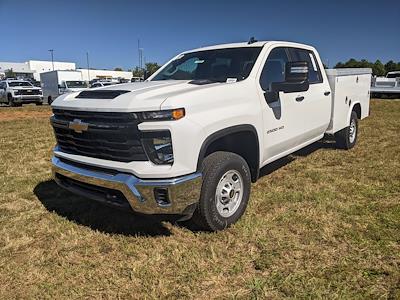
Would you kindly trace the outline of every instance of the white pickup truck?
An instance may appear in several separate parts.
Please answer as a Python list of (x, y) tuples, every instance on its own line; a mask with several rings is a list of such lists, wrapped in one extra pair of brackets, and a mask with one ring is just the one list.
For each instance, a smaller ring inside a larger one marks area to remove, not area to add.
[(41, 88), (33, 86), (30, 82), (23, 80), (12, 80), (8, 79), (6, 80), (0, 81), (0, 104), (5, 103), (12, 107), (18, 106), (22, 106), (22, 104), (31, 103), (36, 103), (36, 105), (43, 105), (43, 93)]
[(356, 144), (359, 121), (369, 115), (371, 69), (358, 69), (324, 70), (319, 54), (313, 47), (297, 43), (268, 41), (219, 45), (188, 51), (174, 57), (146, 81), (118, 85), (62, 95), (54, 101), (51, 120), (57, 141), (52, 160), (54, 177), (59, 185), (75, 193), (119, 207), (146, 214), (178, 215), (183, 220), (191, 220), (205, 230), (221, 230), (238, 220), (244, 212), (249, 200), (251, 183), (259, 179), (259, 168), (321, 139), (326, 135), (335, 136), (339, 148), (350, 149)]

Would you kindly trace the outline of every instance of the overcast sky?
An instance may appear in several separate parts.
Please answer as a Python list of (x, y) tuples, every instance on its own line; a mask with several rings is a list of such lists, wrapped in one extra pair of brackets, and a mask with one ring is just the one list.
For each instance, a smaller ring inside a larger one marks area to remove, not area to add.
[(364, 58), (374, 61), (379, 58), (385, 63), (389, 58), (400, 62), (400, 1), (383, 0), (379, 1), (362, 0), (334, 1), (290, 1), (226, 0), (175, 1), (171, 0), (133, 1), (114, 0), (110, 1), (80, 0), (57, 1), (37, 0), (33, 1), (17, 0), (0, 0), (0, 19), (2, 23), (0, 38), (0, 61), (12, 61), (21, 62), (31, 59), (50, 60), (48, 49), (54, 49), (55, 60), (76, 62), (80, 66), (86, 67), (86, 51), (89, 52), (91, 67), (102, 68), (120, 67), (127, 69), (138, 64), (137, 42), (139, 38), (146, 60), (163, 63), (172, 56), (181, 51), (201, 46), (222, 43), (246, 41), (253, 35), (259, 40), (289, 40), (313, 45), (319, 50), (324, 62), (332, 66), (338, 62), (353, 58), (359, 59)]

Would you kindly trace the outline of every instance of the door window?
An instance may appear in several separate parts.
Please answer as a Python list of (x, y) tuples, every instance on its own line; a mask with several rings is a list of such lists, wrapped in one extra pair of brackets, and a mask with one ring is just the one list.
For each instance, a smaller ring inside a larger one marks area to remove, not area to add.
[(271, 92), (271, 83), (276, 82), (285, 82), (285, 66), (288, 61), (288, 57), (286, 48), (279, 47), (272, 50), (269, 55), (266, 61), (260, 77), (260, 84), (262, 88), (265, 92)]
[(317, 61), (315, 56), (313, 52), (309, 50), (296, 48), (289, 48), (289, 52), (291, 57), (291, 61), (305, 61), (308, 63), (309, 75), (309, 82), (310, 84), (317, 83), (322, 83), (322, 75)]

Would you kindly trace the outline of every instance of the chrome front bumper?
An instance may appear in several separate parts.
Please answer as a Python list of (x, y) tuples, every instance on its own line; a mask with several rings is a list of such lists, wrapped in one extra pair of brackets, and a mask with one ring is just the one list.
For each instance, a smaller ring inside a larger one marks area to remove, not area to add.
[(13, 98), (15, 102), (32, 101), (33, 101), (43, 100), (43, 95), (13, 95)]
[[(121, 192), (128, 202), (133, 211), (146, 214), (185, 214), (187, 208), (199, 201), (202, 181), (201, 173), (196, 173), (171, 179), (147, 180), (138, 178), (133, 175), (124, 173), (109, 173), (96, 170), (91, 170), (62, 161), (56, 157), (52, 157), (52, 168), (55, 181), (62, 187), (75, 193), (97, 200), (99, 199), (83, 188), (85, 184)], [(168, 194), (168, 202), (160, 203), (156, 200), (155, 189), (164, 189)], [(78, 183), (74, 188), (60, 178), (67, 178)], [(103, 201), (112, 204), (112, 199), (109, 201)], [(79, 188), (79, 184), (83, 183), (82, 188)]]

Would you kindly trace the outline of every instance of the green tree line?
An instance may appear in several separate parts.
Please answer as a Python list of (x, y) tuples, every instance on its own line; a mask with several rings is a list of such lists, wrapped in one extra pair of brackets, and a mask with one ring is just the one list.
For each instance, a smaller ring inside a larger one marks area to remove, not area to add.
[(144, 73), (146, 73), (146, 77), (148, 77), (157, 71), (161, 66), (157, 63), (153, 62), (150, 62), (145, 64), (145, 68), (142, 69), (138, 67), (135, 67), (132, 72), (134, 77), (143, 77), (144, 75)]
[(348, 61), (344, 63), (340, 62), (337, 63), (334, 68), (371, 68), (374, 75), (378, 76), (382, 76), (386, 75), (387, 72), (396, 71), (400, 71), (400, 62), (397, 62), (397, 63), (392, 60), (388, 61), (385, 65), (380, 60), (376, 60), (374, 63), (363, 59), (359, 61), (353, 58), (348, 60)]

